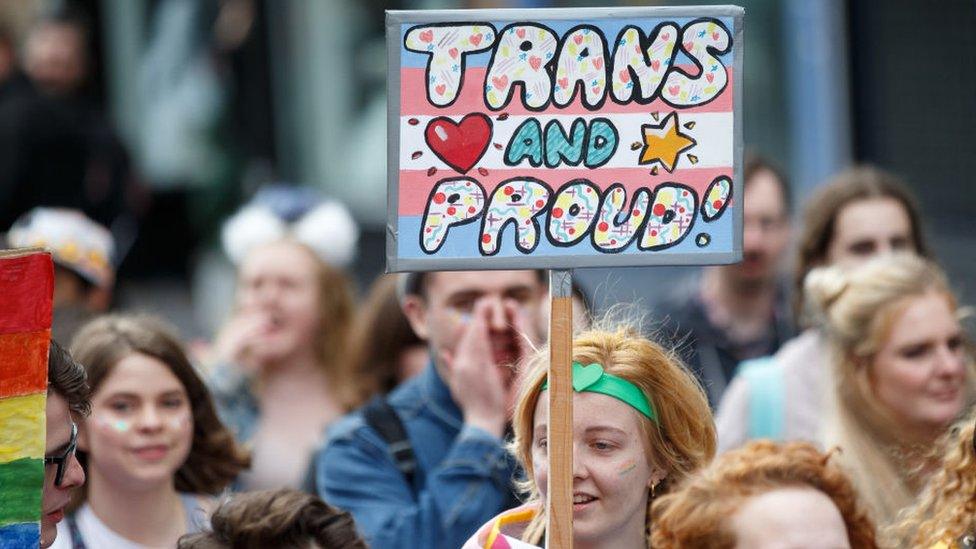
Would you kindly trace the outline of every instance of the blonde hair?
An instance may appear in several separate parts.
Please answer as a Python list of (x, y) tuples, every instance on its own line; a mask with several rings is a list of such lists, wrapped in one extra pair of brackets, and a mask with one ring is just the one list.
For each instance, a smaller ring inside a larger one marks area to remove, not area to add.
[[(922, 469), (932, 458), (928, 449), (932, 440), (920, 440), (906, 432), (888, 407), (876, 398), (871, 380), (872, 361), (897, 320), (912, 300), (932, 292), (944, 295), (953, 310), (957, 310), (957, 304), (943, 273), (934, 263), (912, 254), (897, 254), (876, 258), (849, 272), (837, 267), (816, 269), (808, 276), (805, 289), (810, 311), (816, 315), (830, 343), (834, 385), (830, 395), (824, 437), (825, 446), (837, 445), (842, 449), (840, 460), (847, 468), (864, 499), (870, 506), (880, 528), (893, 522), (898, 511), (912, 504), (922, 482)], [(966, 356), (968, 402), (972, 401), (974, 379), (971, 359)]]
[(886, 534), (892, 541), (906, 547), (930, 547), (940, 542), (949, 542), (973, 531), (976, 526), (976, 452), (974, 448), (974, 422), (976, 418), (975, 409), (946, 434), (938, 446), (943, 455), (941, 466), (930, 478), (925, 489), (915, 505), (905, 511), (900, 522), (891, 528)]
[(766, 440), (758, 440), (722, 455), (707, 468), (693, 475), (674, 492), (656, 501), (654, 511), (653, 547), (660, 549), (677, 549), (685, 547), (707, 547), (713, 549), (732, 549), (738, 542), (731, 524), (732, 517), (750, 499), (779, 489), (804, 487), (819, 491), (828, 497), (837, 508), (845, 524), (848, 539), (853, 549), (868, 549), (876, 547), (874, 526), (858, 501), (857, 494), (850, 480), (834, 461), (832, 453), (824, 454), (807, 442), (776, 443)]
[[(655, 487), (655, 495), (668, 492), (669, 488), (709, 462), (714, 457), (716, 446), (716, 431), (706, 396), (700, 384), (673, 353), (643, 337), (633, 328), (619, 327), (612, 330), (594, 330), (581, 333), (573, 340), (572, 361), (585, 364), (600, 363), (607, 373), (625, 379), (640, 388), (652, 403), (658, 417), (659, 425), (641, 415), (641, 435), (651, 454), (651, 462), (667, 471), (667, 477)], [(525, 470), (527, 479), (522, 486), (531, 501), (542, 501), (539, 487), (535, 485), (532, 449), (535, 409), (548, 371), (549, 359), (548, 349), (542, 348), (527, 362), (520, 378), (518, 401), (513, 419), (514, 439), (511, 449)], [(539, 542), (546, 522), (546, 512), (536, 517), (524, 534), (525, 542)], [(650, 508), (651, 503), (649, 499), (647, 518), (649, 543)]]

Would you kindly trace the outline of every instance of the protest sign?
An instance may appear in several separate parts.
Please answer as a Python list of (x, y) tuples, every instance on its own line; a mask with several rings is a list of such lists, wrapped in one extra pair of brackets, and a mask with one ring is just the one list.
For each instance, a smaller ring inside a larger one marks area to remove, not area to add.
[(49, 253), (34, 251), (0, 251), (0, 336), (0, 547), (37, 547), (40, 542), (40, 525), (44, 475), (44, 458), (46, 438), (46, 411), (47, 367), (53, 296), (53, 263)]
[(389, 68), (389, 174), (387, 255), (389, 271), (702, 264), (735, 262), (741, 255), (741, 134), (741, 8), (720, 7), (390, 12), (387, 21)]

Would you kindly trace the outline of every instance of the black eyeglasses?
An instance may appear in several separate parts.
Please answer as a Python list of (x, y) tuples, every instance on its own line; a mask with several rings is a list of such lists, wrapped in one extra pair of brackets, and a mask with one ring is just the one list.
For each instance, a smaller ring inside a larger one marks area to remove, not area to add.
[(62, 483), (67, 466), (68, 460), (75, 454), (77, 445), (77, 439), (78, 429), (76, 424), (72, 422), (72, 428), (70, 440), (67, 447), (62, 455), (49, 457), (45, 455), (44, 462), (45, 465), (57, 464), (54, 486), (60, 487)]

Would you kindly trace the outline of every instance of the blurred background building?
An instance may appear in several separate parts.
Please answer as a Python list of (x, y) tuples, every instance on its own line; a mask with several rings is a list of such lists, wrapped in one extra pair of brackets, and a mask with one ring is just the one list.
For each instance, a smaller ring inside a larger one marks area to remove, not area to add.
[[(386, 198), (386, 63), (384, 9), (664, 5), (676, 2), (531, 1), (223, 0), (1, 0), (0, 11), (0, 127), (18, 119), (17, 65), (25, 68), (38, 17), (53, 12), (66, 12), (85, 29), (81, 34), (55, 33), (32, 45), (41, 49), (39, 74), (72, 98), (74, 111), (97, 138), (105, 159), (78, 181), (50, 176), (61, 185), (31, 183), (32, 195), (17, 195), (0, 181), (0, 222), (9, 225), (23, 201), (64, 202), (81, 207), (111, 228), (122, 250), (118, 298), (121, 306), (147, 308), (174, 318), (188, 336), (208, 336), (224, 316), (233, 290), (232, 271), (218, 246), (219, 224), (261, 184), (274, 181), (314, 186), (348, 204), (364, 230), (353, 273), (361, 289), (384, 267)], [(976, 5), (973, 0), (886, 0), (738, 0), (745, 7), (744, 142), (786, 168), (798, 202), (828, 176), (856, 161), (872, 161), (904, 177), (921, 200), (936, 253), (967, 300), (976, 296), (976, 237), (968, 226), (976, 205), (976, 187), (968, 179), (976, 170)], [(638, 298), (651, 305), (683, 269), (580, 270), (577, 276), (594, 295), (597, 306)]]

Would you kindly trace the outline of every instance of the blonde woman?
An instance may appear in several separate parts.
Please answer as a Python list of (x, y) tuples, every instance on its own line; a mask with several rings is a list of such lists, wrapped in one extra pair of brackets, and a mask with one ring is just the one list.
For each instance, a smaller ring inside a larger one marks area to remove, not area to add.
[(897, 543), (904, 547), (915, 547), (937, 549), (970, 549), (976, 546), (976, 445), (974, 441), (974, 422), (976, 418), (976, 410), (955, 426), (938, 447), (943, 456), (941, 468), (932, 475), (921, 497), (905, 514), (903, 520), (888, 532), (893, 545)]
[(930, 262), (910, 254), (881, 257), (847, 273), (835, 267), (813, 271), (806, 282), (807, 297), (823, 328), (831, 348), (834, 388), (827, 408), (823, 447), (840, 446), (840, 458), (881, 529), (893, 523), (899, 511), (911, 505), (919, 495), (929, 473), (939, 463), (930, 450), (973, 399), (973, 371), (958, 318), (958, 305), (940, 269)]
[[(649, 548), (650, 507), (654, 497), (667, 493), (670, 488), (710, 461), (715, 452), (715, 430), (705, 394), (693, 375), (668, 351), (626, 328), (613, 331), (589, 331), (578, 336), (573, 342), (573, 434), (574, 456), (573, 481), (574, 547)], [(501, 516), (481, 529), (465, 547), (490, 547), (503, 536), (531, 544), (540, 544), (544, 535), (548, 469), (547, 435), (548, 411), (547, 385), (548, 351), (544, 349), (528, 362), (521, 379), (513, 425), (514, 433), (513, 449), (526, 474), (527, 505)]]

